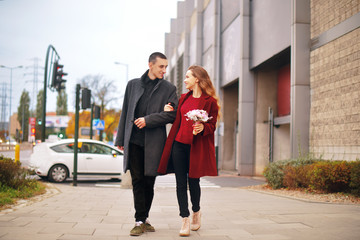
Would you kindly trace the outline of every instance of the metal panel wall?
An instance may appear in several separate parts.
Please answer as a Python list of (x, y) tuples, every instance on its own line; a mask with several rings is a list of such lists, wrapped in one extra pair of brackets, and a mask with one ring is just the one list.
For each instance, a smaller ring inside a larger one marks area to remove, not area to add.
[(240, 72), (240, 67), (239, 69), (240, 61), (240, 43), (239, 45), (240, 39), (240, 16), (238, 16), (224, 32), (221, 37), (222, 49), (222, 57), (221, 66), (222, 72), (221, 70), (222, 87), (228, 84), (234, 80), (239, 78)]
[(252, 9), (251, 28), (251, 58), (250, 69), (257, 66), (283, 50), (290, 46), (291, 40), (291, 1), (287, 0), (253, 0), (251, 8)]

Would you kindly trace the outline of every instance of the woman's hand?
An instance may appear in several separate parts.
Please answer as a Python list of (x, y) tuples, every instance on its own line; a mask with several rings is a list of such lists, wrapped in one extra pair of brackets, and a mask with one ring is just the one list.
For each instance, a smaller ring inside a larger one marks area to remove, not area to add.
[(174, 111), (174, 109), (172, 105), (170, 104), (172, 103), (169, 103), (164, 106), (164, 111)]
[(203, 123), (199, 122), (195, 122), (192, 126), (193, 126), (193, 135), (197, 135), (199, 133), (203, 131), (204, 127)]

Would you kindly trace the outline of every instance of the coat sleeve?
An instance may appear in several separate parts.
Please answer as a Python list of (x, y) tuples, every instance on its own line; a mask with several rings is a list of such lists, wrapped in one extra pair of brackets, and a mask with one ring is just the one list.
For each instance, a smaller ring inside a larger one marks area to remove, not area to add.
[(127, 114), (128, 106), (129, 88), (129, 83), (126, 88), (123, 105), (121, 113), (121, 115), (118, 126), (117, 134), (114, 145), (117, 146), (124, 146), (124, 136), (125, 130), (126, 118)]
[(149, 128), (155, 128), (160, 126), (164, 126), (164, 125), (169, 123), (173, 123), (176, 117), (176, 112), (178, 104), (178, 100), (176, 92), (176, 88), (174, 87), (169, 95), (169, 96), (166, 102), (169, 103), (169, 102), (174, 103), (174, 111), (170, 111), (168, 112), (162, 111), (158, 113), (153, 113), (146, 116), (145, 117), (146, 127)]
[(210, 103), (209, 110), (208, 110), (210, 118), (211, 117), (212, 117), (208, 122), (204, 123), (204, 127), (203, 134), (201, 135), (205, 136), (211, 134), (212, 134), (215, 132), (217, 120), (218, 112), (218, 108), (217, 103), (215, 99), (213, 99)]

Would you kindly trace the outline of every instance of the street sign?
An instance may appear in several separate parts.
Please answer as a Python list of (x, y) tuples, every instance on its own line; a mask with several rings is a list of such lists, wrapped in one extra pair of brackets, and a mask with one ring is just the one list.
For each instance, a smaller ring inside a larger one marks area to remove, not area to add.
[(104, 120), (97, 119), (93, 119), (93, 128), (97, 130), (103, 130), (105, 129), (105, 125)]
[(36, 118), (32, 117), (30, 117), (29, 120), (29, 124), (33, 126), (35, 126), (36, 122)]

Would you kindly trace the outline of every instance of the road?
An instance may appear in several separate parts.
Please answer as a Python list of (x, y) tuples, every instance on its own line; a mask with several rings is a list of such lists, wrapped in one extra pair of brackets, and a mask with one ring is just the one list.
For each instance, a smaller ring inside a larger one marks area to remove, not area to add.
[[(231, 187), (243, 187), (247, 186), (263, 184), (265, 181), (262, 179), (256, 179), (248, 177), (239, 177), (235, 175), (227, 174), (220, 174), (220, 177), (205, 177), (201, 179), (200, 183), (202, 188), (208, 188)], [(84, 177), (78, 176), (78, 186), (91, 187), (91, 186), (102, 187), (114, 187), (116, 188), (121, 186), (121, 182), (118, 180), (113, 180), (106, 178), (94, 178)], [(173, 174), (169, 174), (169, 175), (157, 177), (155, 187), (161, 188), (162, 187), (175, 187), (175, 178)], [(23, 167), (29, 167), (30, 156), (33, 151), (28, 149), (26, 150), (20, 150), (20, 161)], [(14, 158), (15, 156), (14, 151), (0, 151), (0, 155), (4, 155), (5, 157)], [(58, 183), (61, 184), (71, 184), (73, 180), (72, 178), (68, 178), (64, 183)], [(37, 177), (39, 180), (41, 179)]]
[[(29, 162), (31, 153), (32, 153), (32, 149), (21, 150), (20, 148), (20, 161), (22, 165), (22, 166), (27, 167), (29, 166)], [(3, 155), (4, 157), (11, 158), (15, 159), (15, 152), (13, 151), (0, 151), (0, 155)]]

